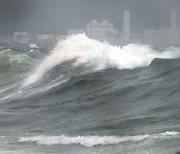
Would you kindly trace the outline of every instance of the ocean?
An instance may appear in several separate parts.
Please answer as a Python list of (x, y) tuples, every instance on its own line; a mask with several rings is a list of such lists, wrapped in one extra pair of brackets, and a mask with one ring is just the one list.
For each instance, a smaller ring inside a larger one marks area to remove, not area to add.
[(84, 34), (68, 36), (65, 40), (61, 40), (53, 50), (48, 53), (36, 50), (32, 50), (25, 52), (20, 52), (9, 50), (0, 51), (0, 154), (67, 154), (174, 154), (180, 150), (180, 49), (173, 47), (162, 50), (155, 49), (150, 46), (141, 44), (130, 44), (120, 47), (111, 45), (106, 42), (100, 42), (89, 38)]

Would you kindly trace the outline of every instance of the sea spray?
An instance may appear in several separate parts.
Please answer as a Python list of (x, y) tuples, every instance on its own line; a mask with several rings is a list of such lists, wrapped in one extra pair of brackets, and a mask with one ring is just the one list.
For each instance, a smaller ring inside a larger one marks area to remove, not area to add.
[(64, 62), (75, 59), (75, 61), (73, 66), (86, 65), (93, 67), (93, 71), (97, 71), (112, 67), (115, 67), (119, 69), (133, 69), (139, 67), (146, 67), (151, 63), (153, 59), (158, 58), (163, 58), (165, 59), (170, 58), (175, 58), (179, 57), (179, 50), (175, 52), (176, 51), (166, 51), (160, 52), (153, 49), (148, 46), (135, 44), (130, 44), (126, 46), (122, 47), (118, 46), (113, 46), (107, 43), (100, 42), (89, 38), (84, 34), (79, 34), (77, 35), (73, 35), (64, 40), (59, 41), (59, 42), (55, 48), (41, 63), (36, 69), (23, 83), (23, 88), (34, 83), (41, 79), (46, 73), (56, 66), (61, 64)]

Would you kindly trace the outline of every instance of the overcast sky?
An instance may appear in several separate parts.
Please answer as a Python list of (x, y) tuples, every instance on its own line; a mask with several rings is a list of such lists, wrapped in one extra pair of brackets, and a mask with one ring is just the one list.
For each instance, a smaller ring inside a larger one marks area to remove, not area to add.
[(147, 28), (159, 28), (162, 26), (169, 26), (170, 18), (170, 9), (177, 9), (179, 16), (180, 14), (180, 0), (0, 0), (0, 37), (11, 36), (14, 31), (27, 31), (34, 34), (39, 33), (43, 34), (47, 33), (52, 34), (66, 34), (67, 29), (80, 28), (85, 28), (86, 23), (93, 19), (97, 19), (99, 21), (106, 19), (113, 23), (114, 23), (116, 30), (122, 30), (123, 14), (123, 10), (128, 9), (131, 13), (131, 30), (140, 32)]

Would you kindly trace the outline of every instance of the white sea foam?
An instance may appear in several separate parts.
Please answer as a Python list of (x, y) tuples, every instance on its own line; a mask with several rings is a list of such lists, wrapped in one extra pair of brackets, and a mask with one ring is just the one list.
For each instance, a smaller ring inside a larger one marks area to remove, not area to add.
[(143, 141), (149, 139), (166, 139), (174, 137), (180, 137), (180, 134), (177, 132), (167, 132), (163, 133), (149, 135), (149, 134), (144, 135), (130, 136), (90, 136), (80, 136), (72, 137), (63, 135), (61, 136), (44, 136), (26, 137), (21, 137), (19, 140), (19, 142), (36, 142), (37, 144), (44, 145), (54, 145), (58, 144), (65, 145), (78, 144), (83, 146), (90, 147), (98, 145), (104, 145), (119, 144), (123, 142), (128, 142), (126, 141), (134, 142), (138, 142)]
[(24, 81), (23, 86), (27, 86), (34, 83), (39, 80), (50, 70), (57, 65), (59, 65), (68, 60), (76, 59), (74, 66), (85, 64), (92, 66), (94, 71), (105, 69), (109, 67), (115, 67), (119, 69), (133, 69), (139, 67), (143, 67), (147, 66), (151, 63), (153, 59), (158, 58), (175, 58), (179, 57), (179, 50), (174, 51), (174, 50), (167, 51), (161, 52), (156, 51), (149, 47), (144, 45), (130, 44), (126, 46), (122, 47), (109, 45), (108, 43), (103, 43), (89, 38), (84, 34), (79, 34), (77, 35), (73, 35), (69, 37), (65, 40), (60, 41), (53, 51), (45, 58), (37, 68), (33, 74), (31, 75)]

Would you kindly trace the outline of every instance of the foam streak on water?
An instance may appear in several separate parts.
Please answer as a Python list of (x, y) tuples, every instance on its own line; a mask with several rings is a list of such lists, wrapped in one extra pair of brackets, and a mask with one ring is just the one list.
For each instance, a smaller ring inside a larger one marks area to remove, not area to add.
[(149, 139), (155, 139), (153, 140), (160, 139), (166, 139), (176, 137), (174, 138), (180, 137), (178, 132), (168, 132), (168, 131), (166, 132), (157, 134), (149, 135), (149, 134), (133, 136), (126, 136), (122, 137), (118, 136), (79, 136), (75, 137), (65, 136), (64, 135), (60, 136), (44, 136), (26, 137), (21, 137), (19, 141), (20, 142), (36, 142), (37, 144), (44, 145), (52, 145), (59, 144), (66, 145), (75, 144), (79, 144), (88, 147), (90, 147), (98, 145), (104, 145), (119, 144), (123, 142), (131, 141), (132, 142), (141, 141)]
[(139, 67), (146, 67), (151, 63), (153, 59), (158, 58), (175, 58), (179, 57), (179, 51), (169, 51), (159, 52), (154, 50), (149, 47), (144, 45), (140, 45), (130, 44), (126, 46), (122, 47), (109, 45), (108, 43), (104, 43), (94, 40), (90, 39), (84, 34), (77, 35), (73, 35), (69, 37), (65, 40), (59, 42), (55, 49), (45, 58), (37, 68), (34, 73), (33, 73), (24, 81), (23, 86), (27, 86), (32, 84), (39, 80), (49, 71), (57, 65), (59, 65), (69, 60), (76, 59), (74, 66), (85, 65), (92, 66), (94, 71), (102, 70), (111, 67), (115, 67), (119, 69), (133, 69)]

